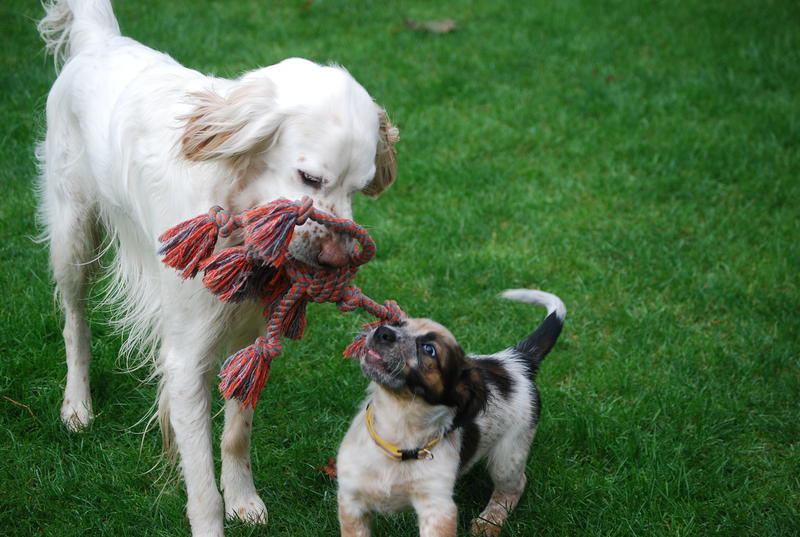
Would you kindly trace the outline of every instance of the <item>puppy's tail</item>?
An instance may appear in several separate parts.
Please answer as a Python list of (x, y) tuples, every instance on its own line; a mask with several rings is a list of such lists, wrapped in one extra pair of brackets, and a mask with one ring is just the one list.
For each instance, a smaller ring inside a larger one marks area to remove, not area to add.
[(46, 0), (43, 4), (45, 15), (38, 24), (38, 30), (45, 43), (46, 50), (54, 56), (54, 60), (57, 68), (77, 53), (101, 39), (120, 35), (120, 30), (109, 0)]
[(526, 358), (531, 377), (535, 377), (540, 364), (555, 344), (561, 332), (566, 314), (566, 309), (564, 304), (558, 296), (540, 290), (520, 289), (510, 289), (502, 293), (503, 297), (510, 300), (538, 305), (547, 308), (547, 316), (534, 332), (514, 347), (516, 351)]

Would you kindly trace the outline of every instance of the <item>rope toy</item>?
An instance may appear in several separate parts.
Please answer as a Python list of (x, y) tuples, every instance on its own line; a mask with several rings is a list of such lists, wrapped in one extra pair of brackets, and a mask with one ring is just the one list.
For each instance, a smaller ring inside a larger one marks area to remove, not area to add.
[[(244, 405), (255, 408), (261, 391), (269, 376), (272, 359), (282, 353), (282, 337), (301, 339), (306, 325), (306, 307), (309, 302), (334, 302), (343, 313), (360, 307), (379, 319), (365, 325), (362, 331), (343, 352), (344, 356), (358, 358), (363, 356), (367, 330), (387, 322), (397, 322), (407, 317), (394, 300), (378, 304), (351, 283), (360, 266), (372, 259), (376, 250), (374, 241), (365, 229), (351, 220), (340, 219), (314, 208), (311, 198), (305, 197), (298, 201), (282, 199), (233, 214), (218, 206), (211, 208), (209, 212), (178, 224), (160, 236), (162, 261), (169, 266), (180, 271), (182, 279), (193, 278), (203, 270), (202, 283), (223, 302), (237, 303), (247, 299), (258, 299), (264, 306), (264, 316), (267, 321), (265, 335), (256, 339), (254, 343), (227, 358), (221, 369), (219, 389), (225, 399), (236, 398)], [(347, 265), (334, 270), (313, 267), (289, 256), (288, 249), (296, 227), (304, 224), (309, 219), (358, 241), (360, 247)], [(229, 237), (235, 230), (242, 230), (244, 245), (224, 249), (214, 254), (218, 237)]]

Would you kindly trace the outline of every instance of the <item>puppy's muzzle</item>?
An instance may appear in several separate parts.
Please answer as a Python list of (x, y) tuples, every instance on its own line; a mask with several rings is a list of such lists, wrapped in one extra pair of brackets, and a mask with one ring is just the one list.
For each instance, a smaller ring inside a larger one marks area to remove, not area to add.
[(372, 338), (373, 344), (378, 346), (391, 347), (397, 342), (398, 336), (397, 332), (392, 328), (386, 325), (382, 325), (375, 330)]
[(404, 365), (405, 361), (404, 344), (405, 339), (400, 331), (388, 325), (381, 325), (370, 333), (368, 337), (365, 356), (361, 362), (361, 369), (367, 377), (388, 388), (400, 389), (405, 383)]

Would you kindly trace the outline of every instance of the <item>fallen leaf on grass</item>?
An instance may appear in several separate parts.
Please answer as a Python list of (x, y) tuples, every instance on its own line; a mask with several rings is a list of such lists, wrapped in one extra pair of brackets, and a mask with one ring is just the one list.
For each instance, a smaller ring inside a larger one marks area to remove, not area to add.
[(323, 473), (328, 477), (332, 479), (336, 479), (337, 477), (336, 458), (329, 458), (326, 465), (318, 467), (314, 469)]
[(447, 19), (428, 21), (417, 21), (410, 19), (405, 19), (404, 22), (407, 27), (413, 30), (421, 30), (439, 34), (444, 33), (449, 33), (454, 31), (457, 29), (457, 25), (455, 21), (451, 19)]

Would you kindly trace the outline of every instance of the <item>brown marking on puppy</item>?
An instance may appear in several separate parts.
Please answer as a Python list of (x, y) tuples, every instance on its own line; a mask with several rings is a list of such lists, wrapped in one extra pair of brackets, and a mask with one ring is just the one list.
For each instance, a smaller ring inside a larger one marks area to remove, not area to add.
[(449, 345), (457, 346), (458, 344), (455, 338), (447, 328), (433, 320), (426, 318), (411, 318), (406, 321), (407, 332), (419, 335), (429, 332), (434, 332), (447, 341)]
[[(408, 377), (410, 382), (409, 387), (416, 393), (422, 394), (426, 401), (432, 404), (441, 404), (444, 400), (447, 392), (451, 387), (464, 360), (464, 354), (454, 338), (446, 328), (428, 319), (411, 319), (405, 331), (409, 335), (415, 337), (417, 346), (416, 359), (407, 364), (409, 368)], [(424, 345), (431, 345), (435, 350), (435, 357), (423, 352)]]
[[(416, 337), (418, 346), (417, 353), (418, 359), (407, 365), (407, 384), (411, 391), (422, 396), (429, 404), (442, 404), (457, 407), (456, 424), (461, 425), (472, 420), (485, 405), (487, 395), (485, 382), (473, 361), (469, 359), (448, 329), (432, 320), (423, 318), (408, 319), (402, 331), (412, 337)], [(424, 344), (432, 345), (436, 351), (436, 356), (428, 356), (421, 350)]]
[(299, 158), (298, 156), (297, 162), (303, 163), (306, 159), (306, 157), (304, 156), (300, 156)]

